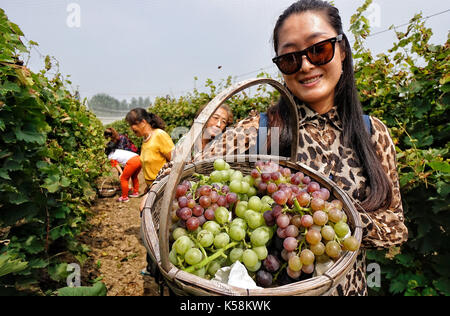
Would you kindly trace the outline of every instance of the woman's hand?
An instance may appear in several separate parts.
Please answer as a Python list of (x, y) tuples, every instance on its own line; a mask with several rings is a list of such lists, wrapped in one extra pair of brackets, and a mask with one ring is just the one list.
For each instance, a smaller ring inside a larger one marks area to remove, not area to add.
[(168, 162), (162, 167), (158, 173), (157, 178), (156, 176), (155, 182), (159, 181), (166, 176), (170, 174), (171, 170), (171, 169), (173, 166), (173, 162), (171, 161), (169, 162)]

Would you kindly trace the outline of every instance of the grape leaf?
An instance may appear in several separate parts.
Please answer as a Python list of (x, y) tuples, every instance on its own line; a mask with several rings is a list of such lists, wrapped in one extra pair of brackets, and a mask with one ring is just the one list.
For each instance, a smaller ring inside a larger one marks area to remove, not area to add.
[(24, 169), (23, 168), (23, 166), (17, 161), (11, 158), (8, 158), (10, 159), (6, 160), (3, 166), (6, 170), (12, 171), (16, 171)]
[(0, 94), (5, 94), (8, 92), (20, 92), (20, 87), (15, 83), (8, 81), (7, 80), (4, 84), (0, 85)]
[(389, 288), (390, 292), (394, 294), (398, 294), (403, 292), (405, 291), (407, 286), (407, 282), (403, 280), (399, 279), (395, 279), (391, 281)]
[(14, 59), (10, 56), (12, 55), (5, 54), (1, 54), (0, 52), (0, 62), (10, 63), (14, 63)]
[(448, 173), (450, 173), (450, 165), (448, 162), (444, 162), (432, 161), (434, 162), (429, 162), (428, 165), (434, 170), (443, 172)]
[(10, 176), (9, 175), (7, 170), (2, 168), (1, 170), (0, 168), (0, 178), (6, 179), (7, 180), (11, 180)]
[(80, 286), (82, 287), (68, 287), (62, 288), (57, 291), (58, 296), (106, 296), (107, 294), (107, 289), (104, 283), (100, 282), (96, 282), (92, 287)]
[(450, 192), (450, 185), (448, 183), (441, 181), (439, 181), (436, 183), (437, 191), (441, 196), (445, 198)]
[(50, 175), (49, 177), (45, 179), (45, 183), (40, 187), (46, 188), (50, 193), (54, 193), (59, 190), (60, 186), (60, 176), (58, 175)]
[(406, 267), (412, 267), (415, 265), (414, 262), (414, 257), (410, 254), (407, 253), (403, 254), (403, 253), (395, 256), (395, 260), (402, 265)]
[(44, 246), (42, 242), (35, 236), (30, 236), (24, 243), (23, 245), (25, 250), (29, 253), (32, 254), (36, 254), (44, 250)]
[(52, 214), (56, 219), (62, 219), (66, 218), (66, 214), (71, 212), (69, 208), (65, 206), (61, 206), (61, 207), (55, 210)]
[(26, 195), (21, 192), (10, 192), (12, 193), (8, 193), (9, 202), (17, 205), (22, 204), (29, 201), (29, 199)]
[(17, 128), (16, 127), (15, 132), (16, 136), (18, 140), (22, 140), (26, 142), (32, 143), (36, 143), (41, 145), (44, 144), (45, 140), (45, 135), (41, 133), (33, 131), (22, 130)]
[(67, 187), (71, 184), (70, 180), (67, 177), (63, 176), (62, 175), (60, 183), (62, 187)]
[(443, 84), (440, 89), (441, 89), (442, 92), (446, 93), (450, 92), (450, 83), (446, 82), (448, 83)]
[(36, 258), (29, 261), (28, 265), (30, 268), (37, 269), (44, 268), (48, 266), (48, 261), (41, 258)]
[(23, 270), (27, 267), (28, 263), (24, 262), (19, 259), (15, 259), (11, 256), (5, 253), (1, 254), (0, 255), (0, 277), (11, 273), (15, 273)]
[(60, 264), (56, 264), (49, 266), (48, 271), (49, 274), (51, 278), (52, 279), (56, 281), (61, 281), (65, 279), (69, 274), (69, 273), (67, 270), (68, 263), (62, 263)]

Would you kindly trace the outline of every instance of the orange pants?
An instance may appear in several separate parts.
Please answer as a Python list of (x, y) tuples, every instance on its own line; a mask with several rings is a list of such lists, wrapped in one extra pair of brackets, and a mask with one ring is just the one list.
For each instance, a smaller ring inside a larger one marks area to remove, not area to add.
[(122, 197), (124, 198), (128, 197), (128, 183), (130, 178), (132, 178), (133, 186), (133, 194), (139, 194), (139, 184), (138, 175), (141, 170), (141, 162), (139, 156), (135, 156), (127, 161), (127, 162), (120, 177), (120, 180), (122, 192)]

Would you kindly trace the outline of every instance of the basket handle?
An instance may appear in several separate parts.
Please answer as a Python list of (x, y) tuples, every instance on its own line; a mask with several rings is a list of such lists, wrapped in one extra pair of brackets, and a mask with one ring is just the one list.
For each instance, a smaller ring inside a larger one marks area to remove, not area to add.
[[(186, 139), (177, 150), (177, 154), (175, 157), (173, 166), (166, 184), (160, 211), (159, 243), (160, 245), (160, 255), (162, 267), (165, 271), (169, 271), (171, 267), (169, 259), (169, 229), (171, 217), (169, 216), (173, 200), (175, 196), (175, 189), (181, 178), (181, 174), (186, 162), (189, 161), (193, 146), (202, 135), (208, 120), (223, 103), (234, 95), (251, 86), (262, 84), (269, 84), (280, 92), (281, 96), (287, 100), (290, 108), (290, 124), (293, 128), (293, 131), (298, 131), (298, 112), (294, 101), (288, 90), (279, 82), (275, 80), (267, 78), (257, 78), (243, 81), (231, 86), (220, 93), (212, 100), (206, 106), (195, 120), (191, 128), (186, 137)], [(297, 155), (298, 133), (294, 132), (292, 137), (291, 154), (290, 160), (295, 163)]]

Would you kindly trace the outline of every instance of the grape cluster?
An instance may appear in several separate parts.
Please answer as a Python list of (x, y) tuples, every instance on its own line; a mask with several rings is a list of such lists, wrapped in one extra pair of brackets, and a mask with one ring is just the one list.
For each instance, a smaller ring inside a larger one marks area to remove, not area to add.
[(169, 256), (170, 261), (179, 268), (205, 278), (211, 278), (222, 267), (230, 265), (238, 260), (242, 262), (260, 286), (267, 287), (294, 282), (313, 274), (316, 263), (336, 260), (346, 251), (356, 251), (359, 247), (358, 241), (351, 234), (342, 202), (332, 198), (330, 192), (301, 172), (294, 173), (288, 168), (284, 168), (273, 162), (258, 161), (249, 175), (244, 176), (241, 171), (231, 169), (229, 164), (222, 159), (216, 159), (214, 163), (214, 169), (209, 176), (196, 174), (198, 181), (184, 181), (177, 186), (173, 206), (172, 247)]
[(190, 231), (195, 231), (207, 221), (217, 219), (218, 223), (223, 223), (228, 220), (228, 210), (229, 206), (236, 202), (238, 198), (237, 194), (233, 192), (229, 192), (229, 187), (225, 185), (221, 187), (216, 184), (213, 186), (205, 184), (193, 189), (190, 181), (182, 181), (184, 182), (176, 187), (176, 199), (174, 202), (174, 206), (176, 218), (180, 219), (179, 224), (180, 227), (186, 228)]
[(356, 251), (359, 247), (358, 241), (351, 234), (342, 202), (336, 199), (329, 201), (331, 192), (301, 172), (292, 174), (290, 169), (282, 167), (272, 162), (258, 162), (251, 174), (258, 186), (258, 192), (271, 194), (274, 201), (272, 208), (264, 213), (264, 218), (268, 226), (276, 225), (277, 229), (273, 244), (274, 253), (269, 255), (264, 262), (265, 271), (258, 272), (257, 280), (260, 285), (266, 287), (272, 285), (273, 280), (268, 273), (277, 274), (283, 263), (286, 267), (287, 276), (293, 281), (299, 280), (302, 273), (310, 276), (314, 271), (316, 262), (325, 262), (329, 260), (338, 260), (344, 251)]
[(209, 176), (197, 175), (199, 182), (184, 181), (177, 186), (173, 206), (175, 223), (172, 233), (173, 242), (169, 257), (170, 261), (175, 265), (187, 271), (206, 278), (214, 277), (217, 270), (224, 266), (230, 265), (238, 260), (244, 263), (248, 271), (255, 272), (259, 270), (268, 253), (267, 245), (271, 240), (274, 234), (274, 228), (269, 228), (265, 223), (262, 211), (271, 210), (274, 202), (270, 196), (265, 196), (260, 199), (254, 186), (254, 179), (250, 176), (244, 177), (241, 172), (230, 168), (229, 164), (219, 158), (214, 163), (214, 170)]

